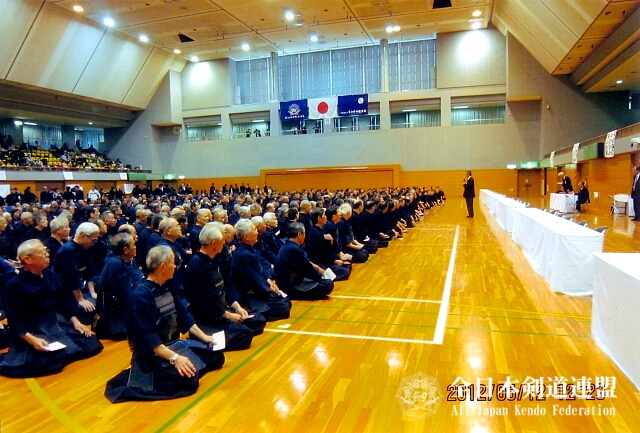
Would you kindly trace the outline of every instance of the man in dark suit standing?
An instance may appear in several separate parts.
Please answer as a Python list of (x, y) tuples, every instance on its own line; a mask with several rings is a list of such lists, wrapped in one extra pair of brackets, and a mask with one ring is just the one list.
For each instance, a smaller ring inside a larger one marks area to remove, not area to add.
[(472, 176), (471, 170), (466, 172), (467, 178), (463, 182), (464, 191), (462, 196), (465, 198), (468, 212), (467, 218), (474, 218), (473, 200), (475, 196), (474, 180)]
[(633, 205), (635, 216), (632, 221), (640, 221), (640, 166), (635, 166), (633, 172), (633, 182), (632, 186), (631, 197), (633, 200)]

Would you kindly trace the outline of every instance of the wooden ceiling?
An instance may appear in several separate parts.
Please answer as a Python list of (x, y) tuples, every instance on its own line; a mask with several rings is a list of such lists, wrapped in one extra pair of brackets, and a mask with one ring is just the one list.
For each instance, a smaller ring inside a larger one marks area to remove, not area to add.
[[(640, 19), (637, 12), (640, 0), (451, 0), (451, 7), (433, 9), (434, 0), (297, 0), (88, 0), (46, 0), (69, 10), (78, 5), (84, 7), (83, 15), (101, 23), (107, 15), (114, 20), (116, 29), (136, 38), (143, 34), (147, 36), (150, 44), (170, 52), (178, 49), (187, 60), (194, 54), (202, 61), (229, 57), (238, 60), (268, 56), (272, 52), (286, 54), (378, 44), (381, 38), (392, 42), (434, 37), (438, 33), (469, 30), (475, 21), (484, 29), (491, 23), (503, 33), (511, 32), (550, 73), (559, 75), (574, 74), (629, 19), (635, 31), (618, 38), (617, 53), (600, 53), (601, 60), (571, 79), (586, 92), (637, 89), (640, 85), (637, 69), (640, 62), (637, 42), (640, 37)], [(286, 20), (285, 13), (288, 9), (295, 14), (293, 20)], [(386, 33), (389, 25), (401, 27), (399, 31)], [(180, 34), (189, 37), (194, 42), (181, 42)], [(310, 40), (312, 33), (318, 36), (317, 43)], [(249, 51), (242, 50), (242, 44), (249, 44)], [(609, 66), (622, 54), (613, 68)]]

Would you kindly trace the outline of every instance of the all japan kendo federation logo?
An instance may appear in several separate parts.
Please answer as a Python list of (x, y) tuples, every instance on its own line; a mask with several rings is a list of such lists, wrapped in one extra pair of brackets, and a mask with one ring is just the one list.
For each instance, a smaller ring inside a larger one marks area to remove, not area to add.
[(421, 419), (435, 414), (442, 400), (442, 393), (436, 379), (421, 372), (419, 372), (403, 379), (396, 394), (396, 397), (402, 409), (403, 413), (414, 419)]
[(358, 97), (357, 103), (361, 105), (362, 104), (364, 103), (364, 98), (360, 97), (359, 99)]
[(294, 103), (295, 104), (291, 104), (288, 108), (288, 114), (291, 116), (296, 116), (300, 115), (301, 111), (299, 105)]

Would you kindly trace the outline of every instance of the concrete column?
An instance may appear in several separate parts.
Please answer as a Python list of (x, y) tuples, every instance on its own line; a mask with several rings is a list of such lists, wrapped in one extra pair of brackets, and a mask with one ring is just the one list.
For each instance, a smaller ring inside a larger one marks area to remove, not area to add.
[(68, 147), (71, 149), (75, 149), (75, 127), (72, 125), (61, 125), (62, 141), (62, 143), (67, 143)]
[(389, 92), (390, 83), (389, 68), (389, 48), (387, 39), (380, 39), (380, 65), (381, 71), (380, 92)]
[(279, 62), (278, 55), (275, 51), (270, 54), (270, 75), (271, 83), (270, 100), (275, 101), (280, 101), (281, 97), (280, 87), (279, 80)]

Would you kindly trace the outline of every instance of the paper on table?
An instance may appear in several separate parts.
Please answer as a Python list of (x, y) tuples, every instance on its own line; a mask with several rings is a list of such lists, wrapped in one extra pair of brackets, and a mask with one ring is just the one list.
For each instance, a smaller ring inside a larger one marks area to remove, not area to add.
[(335, 273), (328, 267), (327, 267), (324, 272), (323, 274), (323, 278), (326, 279), (334, 280), (336, 277)]
[(56, 341), (56, 342), (49, 343), (45, 348), (48, 351), (55, 351), (63, 349), (67, 347), (66, 345), (60, 342)]
[(216, 351), (225, 349), (226, 346), (225, 333), (224, 331), (220, 331), (211, 335), (214, 341), (214, 343), (212, 347), (212, 350)]

